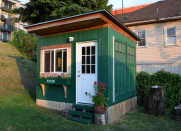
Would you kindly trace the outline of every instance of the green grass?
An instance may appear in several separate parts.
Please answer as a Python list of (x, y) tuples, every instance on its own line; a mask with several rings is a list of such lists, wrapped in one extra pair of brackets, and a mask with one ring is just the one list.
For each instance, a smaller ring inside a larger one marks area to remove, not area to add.
[(137, 107), (136, 111), (127, 114), (121, 119), (113, 124), (107, 125), (105, 126), (89, 125), (68, 120), (60, 116), (58, 112), (48, 109), (41, 107), (36, 106), (35, 99), (36, 99), (35, 92), (36, 63), (30, 61), (22, 58), (21, 54), (12, 46), (9, 44), (1, 42), (0, 55), (0, 116), (0, 130), (45, 130), (93, 130), (91, 131), (97, 130), (114, 131), (112, 130), (127, 131), (181, 131), (181, 122), (173, 121), (168, 116), (169, 112), (168, 110), (165, 117), (157, 117), (145, 115), (143, 112), (143, 107)]

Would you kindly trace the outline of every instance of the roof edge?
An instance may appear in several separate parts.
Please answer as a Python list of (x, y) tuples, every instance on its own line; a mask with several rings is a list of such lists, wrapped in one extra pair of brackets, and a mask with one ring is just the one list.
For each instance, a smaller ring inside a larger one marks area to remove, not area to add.
[(67, 19), (73, 18), (86, 15), (98, 13), (102, 13), (105, 17), (105, 14), (112, 18), (111, 22), (113, 19), (114, 24), (116, 21), (116, 23), (119, 27), (123, 28), (123, 30), (128, 32), (128, 34), (132, 36), (132, 37), (138, 41), (142, 40), (132, 31), (127, 27), (120, 21), (118, 19), (105, 9), (101, 10), (85, 13), (76, 15), (62, 18), (48, 21), (45, 22), (41, 22), (39, 23), (26, 26), (23, 27), (27, 29), (27, 28), (43, 24), (54, 22)]
[(126, 26), (130, 26), (139, 25), (153, 23), (162, 22), (174, 20), (180, 20), (181, 18), (181, 16), (176, 16), (172, 17), (168, 17), (164, 18), (153, 19), (140, 21), (136, 21), (124, 23)]

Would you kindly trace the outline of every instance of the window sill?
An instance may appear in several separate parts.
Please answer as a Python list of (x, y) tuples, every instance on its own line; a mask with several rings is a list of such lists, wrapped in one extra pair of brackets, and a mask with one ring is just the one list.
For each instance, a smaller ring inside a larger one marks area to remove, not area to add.
[(177, 47), (179, 45), (164, 45), (164, 48), (173, 47)]
[(149, 47), (143, 46), (138, 46), (135, 48), (147, 48)]

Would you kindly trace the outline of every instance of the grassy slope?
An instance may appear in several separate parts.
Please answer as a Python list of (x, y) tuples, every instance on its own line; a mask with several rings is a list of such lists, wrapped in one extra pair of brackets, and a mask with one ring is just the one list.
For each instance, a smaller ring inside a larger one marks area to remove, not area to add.
[[(126, 114), (124, 118), (117, 122), (111, 125), (103, 126), (92, 125), (88, 125), (67, 120), (61, 117), (57, 112), (44, 108), (36, 106), (35, 101), (35, 93), (34, 93), (36, 70), (36, 63), (34, 63), (22, 58), (20, 54), (14, 47), (9, 44), (3, 43), (1, 41), (0, 54), (0, 130), (107, 130), (136, 131), (168, 131), (181, 131), (181, 122), (176, 122), (168, 118), (168, 112), (166, 117), (162, 118), (157, 118), (152, 116), (148, 116), (142, 113), (144, 108), (138, 106), (137, 111), (130, 113)], [(32, 93), (29, 93), (25, 90), (31, 90)]]

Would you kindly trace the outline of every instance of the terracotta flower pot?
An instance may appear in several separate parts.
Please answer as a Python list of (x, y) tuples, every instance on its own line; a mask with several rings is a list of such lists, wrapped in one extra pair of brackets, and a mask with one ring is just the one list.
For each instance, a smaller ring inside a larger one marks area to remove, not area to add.
[(103, 105), (94, 105), (94, 110), (96, 114), (104, 114), (105, 110), (106, 112), (106, 107)]

